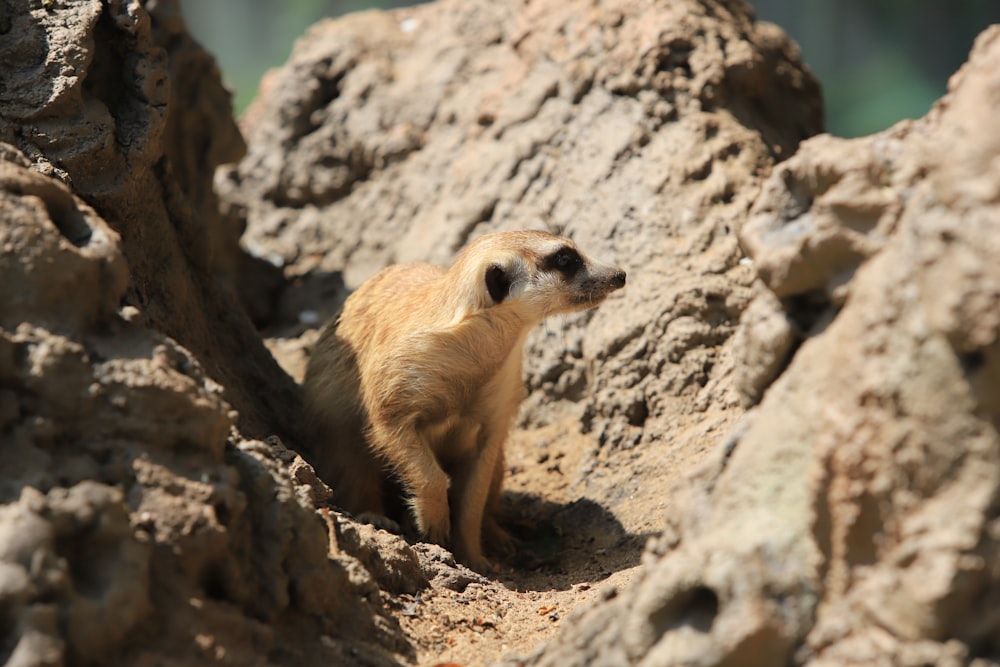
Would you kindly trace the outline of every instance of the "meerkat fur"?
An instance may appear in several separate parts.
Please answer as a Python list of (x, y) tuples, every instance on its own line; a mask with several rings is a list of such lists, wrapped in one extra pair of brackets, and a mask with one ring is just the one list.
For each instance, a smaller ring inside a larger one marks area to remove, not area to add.
[(494, 518), (504, 472), (504, 445), (523, 397), (522, 348), (529, 330), (548, 316), (594, 307), (626, 283), (625, 271), (586, 258), (571, 240), (537, 230), (487, 234), (470, 243), (448, 269), (419, 263), (390, 266), (365, 282), (348, 298), (340, 315), (323, 330), (312, 354), (304, 383), (306, 413), (313, 438), (312, 459), (319, 475), (332, 485), (335, 503), (355, 514), (387, 526), (387, 498), (396, 483), (401, 486), (417, 529), (428, 539), (451, 548), (460, 561), (481, 571), (491, 567), (482, 552), (482, 539), (497, 549), (509, 550), (514, 543)]

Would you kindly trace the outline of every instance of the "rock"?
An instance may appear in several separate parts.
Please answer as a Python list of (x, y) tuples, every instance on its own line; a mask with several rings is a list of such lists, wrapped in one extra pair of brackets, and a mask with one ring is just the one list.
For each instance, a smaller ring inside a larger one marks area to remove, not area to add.
[(244, 140), (232, 117), (231, 94), (221, 85), (221, 75), (214, 59), (188, 33), (178, 2), (172, 0), (146, 4), (152, 19), (152, 37), (155, 43), (166, 50), (171, 85), (163, 133), (163, 142), (171, 171), (200, 224), (205, 237), (201, 242), (199, 261), (207, 266), (216, 280), (237, 294), (254, 323), (265, 323), (271, 318), (275, 300), (283, 285), (283, 277), (279, 268), (242, 250), (239, 241), (245, 227), (245, 220), (240, 212), (221, 207), (213, 186), (213, 173), (218, 166), (241, 159), (246, 150)]
[(346, 552), (359, 559), (372, 576), (380, 589), (395, 594), (415, 594), (429, 586), (416, 552), (402, 537), (376, 527), (341, 518), (336, 523), (336, 535), (335, 539), (337, 548)]
[[(533, 429), (568, 419), (594, 438), (583, 468), (568, 472), (594, 498), (621, 487), (620, 470), (603, 454), (671, 438), (677, 413), (698, 418), (708, 404), (736, 404), (738, 399), (723, 379), (733, 364), (723, 349), (750, 297), (751, 270), (741, 265), (736, 233), (775, 155), (790, 155), (799, 141), (821, 129), (821, 105), (816, 84), (799, 63), (795, 46), (776, 28), (754, 22), (748, 6), (732, 2), (712, 13), (694, 1), (667, 6), (643, 0), (608, 0), (581, 14), (576, 6), (551, 0), (524, 8), (486, 2), (441, 2), (390, 13), (364, 13), (317, 24), (298, 42), (287, 65), (269, 75), (265, 92), (248, 113), (248, 156), (219, 175), (222, 201), (247, 211), (246, 245), (256, 254), (280, 257), (295, 280), (341, 272), (347, 291), (389, 263), (416, 259), (446, 265), (469, 239), (489, 231), (544, 226), (573, 237), (589, 254), (629, 269), (629, 287), (596, 311), (566, 318), (532, 333), (526, 352), (527, 401), (520, 425)], [(593, 464), (612, 469), (604, 479), (585, 472)]]
[[(175, 2), (133, 2), (86, 0), (72, 3), (29, 3), (4, 14), (5, 36), (0, 51), (4, 65), (5, 91), (0, 103), (0, 141), (16, 146), (36, 171), (64, 182), (118, 233), (130, 277), (125, 299), (145, 324), (171, 337), (192, 351), (211, 376), (223, 385), (229, 402), (239, 411), (239, 423), (248, 434), (263, 437), (276, 433), (293, 442), (297, 436), (298, 388), (271, 358), (232, 288), (240, 251), (236, 245), (239, 230), (220, 217), (212, 187), (214, 165), (240, 156), (242, 144), (213, 60), (186, 35)], [(44, 198), (54, 208), (52, 218), (74, 242), (83, 243), (88, 214), (64, 201), (51, 186)], [(102, 243), (99, 233), (90, 243)], [(180, 81), (171, 86), (172, 73)]]
[(417, 555), (423, 575), (438, 588), (442, 588), (453, 591), (462, 592), (472, 583), (487, 584), (490, 580), (457, 562), (452, 554), (438, 545), (421, 543), (414, 550)]
[(739, 326), (733, 338), (733, 355), (736, 360), (733, 381), (744, 406), (749, 407), (757, 403), (765, 390), (785, 369), (795, 346), (800, 343), (803, 335), (773, 292), (761, 288), (743, 313)]
[[(4, 153), (0, 160), (0, 206), (9, 213), (0, 230), (0, 283), (8, 286), (17, 285), (19, 289), (6, 289), (0, 292), (0, 324), (11, 331), (32, 315), (51, 328), (75, 331), (88, 329), (117, 310), (128, 279), (127, 266), (121, 254), (119, 236), (92, 209), (72, 194), (65, 185), (28, 169), (23, 155), (7, 144), (0, 144)], [(16, 251), (28, 251), (19, 256)]]
[[(396, 664), (407, 648), (381, 610), (366, 600), (343, 564), (328, 558), (329, 534), (314, 505), (324, 488), (295, 482), (308, 476), (280, 458), (285, 449), (244, 438), (219, 380), (267, 376), (251, 346), (224, 351), (242, 336), (265, 349), (234, 301), (215, 292), (191, 206), (165, 166), (161, 130), (166, 61), (149, 36), (149, 18), (140, 4), (80, 3), (4, 14), (12, 26), (2, 43), (6, 74), (16, 80), (45, 75), (49, 90), (28, 84), (7, 91), (0, 103), (0, 134), (22, 145), (0, 144), (0, 395), (0, 656), (16, 665), (89, 664), (339, 664), (355, 653), (372, 665)], [(268, 410), (281, 410), (280, 381), (275, 394), (243, 403), (248, 424), (279, 433), (281, 420), (268, 424)], [(164, 331), (196, 344), (214, 338), (218, 356), (198, 357)], [(35, 53), (33, 41), (48, 37), (63, 47)], [(132, 87), (104, 98), (124, 80)], [(22, 124), (46, 130), (22, 132)], [(190, 312), (170, 310), (187, 303)]]
[[(0, 414), (0, 599), (6, 620), (0, 640), (13, 664), (132, 664), (163, 655), (187, 664), (206, 664), (225, 656), (244, 664), (261, 664), (258, 651), (310, 651), (329, 660), (357, 645), (372, 655), (371, 664), (393, 664), (392, 656), (371, 647), (401, 643), (363, 600), (346, 570), (327, 558), (328, 536), (313, 507), (325, 486), (293, 483), (308, 476), (279, 460), (281, 449), (257, 442), (232, 443), (234, 415), (222, 397), (222, 388), (208, 377), (196, 359), (172, 340), (119, 316), (114, 310), (125, 290), (124, 261), (117, 236), (98, 215), (57, 181), (30, 171), (19, 160), (0, 162), (0, 201), (6, 250), (0, 258), (0, 273), (19, 289), (4, 291), (0, 322)], [(67, 240), (63, 219), (91, 232), (82, 243)], [(282, 625), (312, 628), (317, 634), (307, 642), (293, 632), (274, 633)]]
[[(870, 165), (889, 135), (898, 146), (898, 172), (911, 176), (870, 183), (870, 169), (857, 165), (839, 181), (862, 179), (849, 207), (832, 206), (822, 195), (800, 202), (799, 218), (823, 223), (782, 233), (783, 220), (757, 226), (778, 231), (754, 237), (767, 268), (761, 276), (779, 297), (801, 288), (831, 290), (839, 260), (833, 251), (800, 282), (802, 257), (764, 240), (793, 238), (798, 247), (819, 248), (838, 235), (860, 250), (838, 256), (854, 263), (845, 302), (822, 329), (813, 330), (767, 393), (726, 456), (719, 457), (715, 479), (692, 504), (678, 548), (651, 556), (642, 578), (610, 600), (595, 606), (553, 643), (538, 650), (526, 664), (732, 664), (752, 658), (754, 664), (961, 664), (1000, 652), (1000, 614), (995, 613), (999, 585), (996, 495), (1000, 479), (1000, 451), (997, 353), (1000, 348), (1000, 283), (998, 201), (1000, 138), (994, 116), (999, 107), (1000, 29), (993, 27), (978, 37), (969, 61), (951, 81), (949, 94), (923, 119), (876, 136), (848, 141), (813, 140), (804, 144), (791, 165), (776, 170), (754, 210), (763, 217), (767, 193), (781, 192), (795, 166), (831, 164), (851, 153)], [(889, 202), (872, 208), (868, 229), (876, 243), (855, 235), (858, 202)], [(872, 200), (863, 193), (875, 187), (889, 188)], [(896, 205), (892, 225), (879, 221)]]
[(109, 660), (130, 633), (136, 630), (151, 612), (149, 581), (151, 546), (148, 541), (132, 538), (128, 513), (120, 490), (88, 480), (69, 489), (55, 488), (44, 495), (32, 487), (24, 488), (18, 501), (0, 506), (0, 592), (16, 626), (4, 638), (14, 664), (38, 664), (65, 658), (81, 662), (103, 662)]
[(801, 151), (777, 167), (754, 204), (747, 222), (740, 230), (740, 240), (760, 277), (775, 295), (783, 299), (819, 292), (830, 302), (841, 306), (846, 299), (847, 285), (859, 265), (879, 251), (894, 228), (902, 206), (902, 192), (916, 176), (907, 166), (905, 144), (890, 132), (859, 147), (856, 142), (823, 135), (809, 141), (810, 150)]
[[(269, 294), (282, 282), (265, 275), (255, 317), (304, 332), (362, 280), (388, 263), (416, 258), (446, 264), (467, 240), (492, 230), (545, 226), (574, 237), (590, 253), (629, 268), (629, 287), (600, 308), (534, 332), (526, 350), (527, 400), (518, 424), (519, 451), (561, 477), (563, 500), (548, 507), (553, 545), (580, 538), (587, 557), (652, 535), (633, 582), (600, 587), (593, 607), (572, 612), (557, 639), (520, 661), (529, 664), (985, 664), (1000, 651), (997, 489), (1000, 485), (1000, 174), (997, 123), (1000, 28), (985, 31), (947, 96), (927, 117), (861, 140), (806, 139), (821, 128), (819, 89), (780, 30), (755, 21), (744, 2), (605, 0), (588, 7), (552, 0), (522, 5), (454, 0), (318, 24), (298, 45), (248, 117), (248, 154), (219, 174), (223, 212), (216, 213), (210, 170), (243, 150), (210, 61), (186, 35), (173, 3), (82, 0), (5, 13), (5, 92), (0, 102), (0, 283), (0, 345), (0, 655), (13, 664), (393, 664), (418, 662), (417, 647), (386, 604), (406, 594), (415, 624), (441, 597), (465, 608), (504, 589), (457, 564), (441, 546), (413, 545), (326, 508), (331, 492), (298, 453), (296, 387), (268, 354), (232, 287), (246, 285), (238, 234), (255, 255), (281, 265), (290, 282), (274, 312)], [(455, 614), (442, 627), (496, 632), (502, 619)], [(564, 609), (546, 606), (529, 610), (532, 620), (556, 623)], [(571, 586), (544, 599), (565, 601), (586, 588)]]

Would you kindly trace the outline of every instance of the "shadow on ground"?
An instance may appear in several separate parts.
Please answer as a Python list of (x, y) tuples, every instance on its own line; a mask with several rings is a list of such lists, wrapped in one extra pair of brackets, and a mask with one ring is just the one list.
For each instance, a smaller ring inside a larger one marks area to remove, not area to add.
[(516, 591), (566, 590), (578, 583), (600, 581), (619, 571), (639, 565), (645, 543), (652, 534), (629, 534), (611, 512), (592, 500), (579, 499), (566, 504), (555, 503), (531, 494), (509, 491), (504, 493), (501, 510), (501, 522), (520, 542), (518, 550), (513, 555), (496, 560), (501, 567), (495, 578)]

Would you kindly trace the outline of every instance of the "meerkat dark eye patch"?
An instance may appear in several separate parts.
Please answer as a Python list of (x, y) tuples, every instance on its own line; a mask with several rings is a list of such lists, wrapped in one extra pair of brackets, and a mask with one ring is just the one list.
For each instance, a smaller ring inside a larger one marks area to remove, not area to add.
[(576, 250), (570, 247), (563, 247), (545, 258), (543, 261), (543, 268), (546, 270), (556, 270), (568, 277), (575, 275), (583, 266), (584, 263), (582, 258)]
[(511, 284), (511, 280), (508, 274), (502, 266), (494, 264), (487, 268), (485, 276), (485, 281), (487, 289), (494, 303), (499, 304), (509, 295)]

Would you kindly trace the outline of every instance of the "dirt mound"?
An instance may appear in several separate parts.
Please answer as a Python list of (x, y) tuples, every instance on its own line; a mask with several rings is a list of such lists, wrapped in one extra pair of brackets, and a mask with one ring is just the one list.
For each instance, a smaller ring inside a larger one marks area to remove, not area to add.
[[(299, 42), (287, 66), (270, 74), (239, 138), (212, 60), (187, 35), (176, 4), (81, 0), (2, 14), (3, 95), (0, 99), (0, 597), (0, 658), (11, 664), (487, 664), (507, 655), (512, 664), (989, 664), (998, 654), (997, 492), (1000, 487), (1000, 293), (996, 122), (1000, 30), (986, 31), (946, 97), (926, 118), (862, 140), (806, 139), (821, 129), (818, 88), (784, 35), (735, 1), (604, 0), (590, 7), (550, 0), (525, 5), (455, 0), (319, 23)], [(487, 231), (542, 227), (572, 236), (590, 254), (627, 267), (630, 285), (598, 310), (552, 322), (533, 333), (527, 347), (527, 400), (511, 441), (505, 513), (523, 548), (488, 578), (456, 565), (449, 552), (358, 524), (328, 505), (329, 490), (299, 456), (297, 378), (319, 325), (359, 282), (389, 263), (417, 258), (446, 264), (468, 240)], [(288, 374), (278, 366), (251, 322), (263, 325)]]

